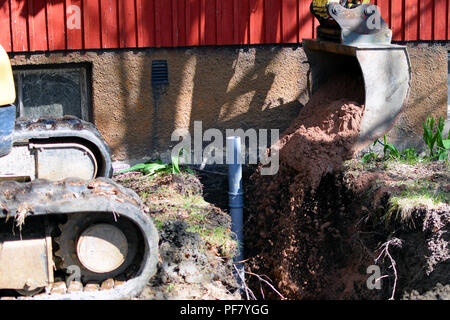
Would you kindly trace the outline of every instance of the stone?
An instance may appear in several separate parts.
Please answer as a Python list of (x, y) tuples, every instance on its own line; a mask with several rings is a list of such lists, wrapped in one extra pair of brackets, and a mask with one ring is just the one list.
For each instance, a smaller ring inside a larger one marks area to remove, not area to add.
[(67, 292), (71, 293), (75, 292), (79, 292), (83, 291), (83, 284), (81, 282), (77, 281), (71, 281), (67, 290)]
[(99, 289), (99, 285), (96, 283), (89, 283), (84, 287), (84, 291), (90, 292), (91, 291), (97, 291)]
[(109, 290), (113, 288), (114, 288), (114, 280), (112, 279), (108, 279), (104, 281), (101, 286), (101, 290)]
[(60, 281), (53, 283), (51, 287), (50, 293), (53, 294), (65, 294), (67, 291), (67, 287), (65, 282), (63, 281)]

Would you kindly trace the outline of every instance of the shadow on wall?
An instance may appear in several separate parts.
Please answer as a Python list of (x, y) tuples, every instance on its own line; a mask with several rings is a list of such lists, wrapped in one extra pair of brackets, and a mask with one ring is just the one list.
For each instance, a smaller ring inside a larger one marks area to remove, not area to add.
[[(122, 158), (134, 159), (158, 156), (160, 152), (165, 152), (177, 142), (170, 142), (173, 131), (178, 128), (187, 128), (193, 133), (194, 121), (202, 121), (203, 132), (209, 128), (216, 128), (221, 130), (241, 128), (268, 129), (276, 128), (282, 131), (287, 128), (309, 98), (308, 67), (303, 51), (297, 47), (284, 47), (255, 46), (242, 49), (234, 47), (218, 47), (150, 49), (140, 53), (141, 66), (135, 72), (130, 71), (127, 59), (122, 55), (119, 71), (122, 78), (120, 82), (123, 100), (122, 125), (126, 127), (118, 147), (125, 152), (116, 152), (116, 146), (111, 147), (114, 154), (122, 153)], [(151, 61), (159, 59), (167, 60), (169, 69), (169, 86), (157, 95), (153, 95), (151, 85)], [(233, 33), (240, 39), (246, 41), (250, 39), (249, 18)], [(249, 12), (255, 11), (258, 2), (249, 2)], [(261, 23), (261, 38), (273, 36), (264, 32), (265, 26)], [(273, 9), (279, 11), (277, 16), (281, 18), (281, 5)], [(217, 17), (217, 23), (222, 23), (221, 18)], [(195, 20), (191, 20), (193, 24), (190, 29), (194, 27)], [(294, 25), (291, 34), (296, 31)]]
[[(287, 128), (309, 98), (308, 66), (303, 51), (296, 48), (276, 48), (265, 46), (246, 49), (227, 48), (163, 49), (141, 52), (134, 58), (127, 54), (121, 54), (119, 71), (123, 109), (121, 125), (125, 129), (122, 142), (116, 146), (126, 148), (126, 158), (133, 159), (156, 156), (162, 152), (166, 152), (178, 142), (171, 142), (171, 135), (176, 128), (188, 128), (193, 135), (194, 121), (202, 121), (203, 132), (211, 127), (224, 131), (228, 129), (280, 129), (280, 133)], [(166, 59), (169, 67), (169, 86), (157, 95), (159, 100), (155, 101), (151, 85), (151, 61)], [(129, 68), (137, 57), (140, 63), (140, 68)]]

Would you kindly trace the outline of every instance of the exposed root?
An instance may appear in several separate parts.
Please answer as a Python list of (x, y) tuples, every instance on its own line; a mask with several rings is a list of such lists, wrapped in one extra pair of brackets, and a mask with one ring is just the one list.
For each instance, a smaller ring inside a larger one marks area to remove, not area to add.
[[(265, 297), (263, 288), (262, 283), (264, 283), (279, 296), (282, 300), (286, 300), (286, 298), (272, 285), (271, 280), (270, 278), (265, 275), (259, 275), (249, 271), (244, 271), (244, 275), (245, 274), (256, 277), (259, 281), (260, 285), (260, 292), (263, 300)], [(245, 281), (236, 267), (236, 265), (233, 265), (233, 266), (241, 281), (243, 289), (246, 295), (247, 300), (257, 300), (257, 299), (252, 290), (246, 285)]]
[[(398, 277), (398, 276), (396, 268), (396, 263), (392, 256), (389, 252), (389, 246), (397, 247), (401, 248), (403, 243), (404, 242), (400, 239), (396, 238), (391, 238), (390, 240), (382, 244), (379, 249), (382, 249), (379, 255), (375, 260), (375, 263), (378, 264), (378, 261), (383, 257), (388, 257), (390, 261), (394, 274), (394, 282), (392, 294), (390, 299), (388, 300), (394, 300), (394, 299)], [(377, 280), (381, 280), (383, 278), (388, 276), (389, 275), (384, 275)]]
[[(244, 278), (243, 278), (241, 274), (237, 268), (236, 265), (233, 264), (233, 266), (236, 272), (240, 279), (242, 288), (246, 295), (246, 299), (249, 300), (257, 300), (257, 299), (253, 292), (247, 285)], [(245, 271), (244, 272), (245, 274)]]

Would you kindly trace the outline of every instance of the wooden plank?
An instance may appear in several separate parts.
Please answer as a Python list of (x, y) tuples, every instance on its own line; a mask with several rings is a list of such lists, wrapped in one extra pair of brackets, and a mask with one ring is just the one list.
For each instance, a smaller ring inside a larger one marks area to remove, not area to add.
[(135, 0), (119, 0), (119, 42), (121, 48), (132, 48), (137, 46), (137, 24), (136, 13)]
[(319, 20), (317, 18), (313, 16), (313, 38), (317, 38), (317, 28), (320, 24)]
[[(384, 19), (390, 28), (392, 28), (391, 23), (391, 12), (390, 8), (391, 4), (391, 0), (377, 0), (377, 5), (379, 6), (382, 18)], [(400, 0), (395, 0), (398, 1)]]
[(172, 37), (172, 16), (171, 1), (165, 0), (155, 0), (155, 23), (156, 47), (168, 47), (173, 46)]
[(233, 15), (232, 13), (233, 19), (233, 44), (240, 44), (240, 34), (239, 7), (239, 0), (233, 0)]
[(171, 0), (171, 10), (172, 34), (172, 42), (173, 46), (178, 46), (178, 9), (177, 0)]
[(160, 4), (159, 0), (154, 0), (154, 5), (155, 25), (155, 45), (156, 47), (160, 47), (161, 45), (161, 25), (160, 8)]
[(186, 7), (186, 46), (194, 46), (199, 45), (200, 41), (200, 0), (187, 0)]
[(412, 41), (417, 40), (419, 32), (419, 0), (408, 0), (405, 4), (405, 41)]
[(206, 25), (206, 0), (200, 0), (200, 4), (199, 15), (200, 13), (199, 22), (199, 39), (200, 45), (205, 45), (206, 40), (205, 39), (205, 35), (206, 29), (205, 31)]
[(65, 15), (65, 4), (59, 0), (47, 0), (47, 20), (48, 38), (48, 42), (49, 50), (66, 50), (66, 39), (65, 32), (66, 34)]
[(434, 0), (423, 0), (421, 1), (420, 2), (420, 30), (419, 39), (422, 40), (432, 40), (433, 38), (433, 10)]
[(3, 23), (2, 27), (4, 31), (0, 33), (0, 43), (7, 52), (12, 51), (11, 27), (10, 6), (9, 1), (4, 1), (0, 7), (0, 19)]
[(403, 41), (404, 39), (404, 34), (403, 13), (404, 15), (403, 1), (396, 0), (391, 2), (391, 27), (393, 34), (393, 40), (396, 41)]
[(238, 35), (238, 44), (249, 44), (250, 16), (250, 0), (238, 0), (237, 7), (234, 13), (238, 15), (237, 24), (237, 28), (236, 28)]
[(265, 0), (265, 11), (264, 15), (265, 19), (265, 43), (277, 43), (281, 42), (281, 4), (279, 0)]
[(28, 0), (28, 23), (30, 51), (43, 51), (48, 50), (47, 35), (46, 19), (45, 0)]
[(228, 45), (233, 44), (233, 2), (229, 0), (228, 1), (218, 0), (216, 1), (217, 23), (217, 45)]
[(83, 27), (82, 4), (82, 0), (66, 0), (66, 12), (67, 44), (67, 49), (70, 50), (83, 49), (83, 33), (82, 29)]
[(434, 40), (446, 40), (447, 20), (447, 14), (448, 16), (447, 7), (447, 1), (443, 0), (435, 0), (434, 15)]
[(28, 6), (26, 1), (18, 1), (14, 0), (16, 1), (11, 1), (11, 21), (12, 43), (13, 51), (18, 52), (23, 52), (29, 50), (28, 41), (27, 19), (28, 11)]
[(84, 45), (85, 49), (98, 49), (102, 47), (101, 38), (100, 12), (100, 6), (98, 0), (83, 0), (83, 25), (84, 41)]
[(186, 44), (186, 4), (185, 0), (175, 0), (177, 4), (176, 8), (177, 10), (177, 45), (180, 46), (185, 46)]
[(137, 18), (138, 40), (138, 47), (151, 47), (155, 45), (155, 23), (154, 4), (154, 0), (136, 0), (137, 10)]
[(264, 43), (265, 36), (264, 33), (264, 0), (250, 0), (250, 38), (249, 40), (250, 44), (257, 44)]
[(210, 45), (217, 45), (217, 30), (216, 7), (216, 1), (208, 0), (202, 0), (202, 7), (204, 7), (205, 19), (205, 23), (203, 32), (204, 36), (204, 43), (201, 44)]
[(101, 24), (102, 48), (119, 48), (119, 38), (118, 15), (118, 0), (100, 0)]
[(449, 40), (450, 40), (450, 0), (447, 0), (447, 26), (446, 39)]
[(298, 0), (282, 0), (282, 42), (287, 43), (293, 43), (298, 42)]
[(300, 0), (299, 1), (298, 12), (299, 22), (299, 26), (298, 30), (299, 34), (299, 38), (300, 42), (303, 38), (313, 38), (314, 36), (314, 25), (313, 20), (314, 16), (311, 14), (310, 9), (310, 1)]

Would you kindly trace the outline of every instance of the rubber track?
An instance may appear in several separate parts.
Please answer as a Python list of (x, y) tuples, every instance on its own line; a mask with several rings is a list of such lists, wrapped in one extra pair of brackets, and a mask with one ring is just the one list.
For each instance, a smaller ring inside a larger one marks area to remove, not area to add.
[(114, 214), (127, 217), (141, 230), (145, 243), (145, 251), (143, 260), (136, 277), (130, 279), (120, 286), (111, 290), (90, 292), (74, 292), (60, 295), (56, 294), (36, 296), (32, 299), (80, 300), (91, 299), (125, 299), (134, 297), (140, 294), (148, 282), (155, 273), (158, 259), (158, 233), (152, 221), (143, 210), (141, 201), (135, 192), (122, 186), (107, 178), (99, 178), (89, 181), (71, 178), (56, 182), (52, 182), (45, 180), (37, 180), (27, 183), (21, 183), (14, 181), (6, 181), (0, 182), (0, 218), (16, 219), (16, 223), (23, 219), (25, 224), (28, 216), (33, 215), (44, 215), (86, 213), (97, 213)]

